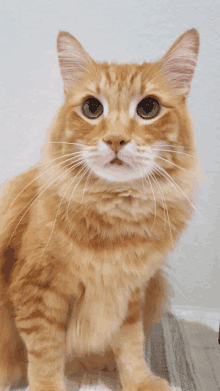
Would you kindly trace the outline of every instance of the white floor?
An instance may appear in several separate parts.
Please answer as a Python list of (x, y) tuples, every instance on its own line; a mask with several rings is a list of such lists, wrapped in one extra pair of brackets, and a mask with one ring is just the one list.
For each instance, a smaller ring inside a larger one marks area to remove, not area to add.
[(181, 306), (177, 306), (173, 305), (172, 307), (172, 311), (176, 316), (184, 319), (187, 321), (191, 322), (195, 321), (208, 326), (212, 328), (215, 331), (219, 331), (220, 319), (220, 309), (212, 309), (196, 307)]

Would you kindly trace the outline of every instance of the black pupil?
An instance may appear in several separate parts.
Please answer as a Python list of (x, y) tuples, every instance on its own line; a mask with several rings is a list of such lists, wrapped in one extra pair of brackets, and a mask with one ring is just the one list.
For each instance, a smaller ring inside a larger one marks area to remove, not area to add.
[(101, 103), (98, 99), (91, 97), (86, 100), (83, 105), (83, 113), (89, 118), (96, 118), (101, 115), (103, 111), (103, 107)]
[(144, 118), (152, 118), (156, 116), (159, 112), (160, 108), (158, 101), (155, 98), (151, 97), (146, 97), (140, 102), (139, 103), (137, 107), (137, 111), (138, 115)]

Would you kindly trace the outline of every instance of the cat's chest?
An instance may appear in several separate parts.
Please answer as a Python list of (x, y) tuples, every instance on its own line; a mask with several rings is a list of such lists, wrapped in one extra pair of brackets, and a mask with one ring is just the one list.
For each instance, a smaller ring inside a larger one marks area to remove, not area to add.
[[(120, 252), (102, 252), (95, 254), (87, 249), (84, 253), (82, 249), (78, 249), (77, 257), (81, 265), (77, 272), (75, 265), (75, 258), (73, 258), (73, 267), (69, 269), (72, 273), (77, 275), (84, 287), (84, 291), (77, 305), (73, 309), (71, 320), (67, 336), (67, 350), (70, 354), (74, 349), (79, 353), (86, 351), (96, 351), (105, 349), (111, 339), (113, 334), (119, 330), (128, 313), (128, 305), (133, 299), (134, 292), (141, 291), (147, 279), (147, 267), (141, 271), (137, 265), (129, 266), (122, 266), (123, 257)], [(153, 271), (148, 269), (149, 276)]]
[(113, 246), (111, 241), (106, 240), (105, 244), (99, 241), (93, 241), (93, 246), (89, 246), (86, 242), (81, 244), (77, 241), (69, 241), (67, 237), (64, 233), (60, 233), (56, 241), (51, 241), (50, 250), (58, 260), (59, 258), (65, 266), (65, 273), (64, 277), (68, 283), (68, 293), (74, 296), (75, 287), (77, 282), (82, 284), (84, 290), (76, 306), (73, 302), (73, 308), (67, 334), (67, 351), (70, 355), (74, 350), (79, 353), (102, 350), (106, 348), (110, 342), (112, 337), (120, 328), (127, 315), (128, 305), (131, 300), (132, 292), (138, 289), (142, 289), (144, 285), (161, 265), (161, 254), (150, 251), (149, 243), (133, 233), (132, 239), (122, 240), (118, 239)]
[(128, 303), (132, 301), (134, 292), (129, 286), (125, 287), (123, 281), (115, 281), (114, 285), (110, 280), (108, 284), (98, 279), (86, 283), (84, 294), (80, 301), (80, 304), (73, 308), (70, 324), (67, 335), (67, 351), (70, 355), (74, 351), (78, 353), (89, 352), (93, 352), (105, 349), (109, 343), (113, 334), (120, 330), (120, 328), (127, 315), (128, 307)]

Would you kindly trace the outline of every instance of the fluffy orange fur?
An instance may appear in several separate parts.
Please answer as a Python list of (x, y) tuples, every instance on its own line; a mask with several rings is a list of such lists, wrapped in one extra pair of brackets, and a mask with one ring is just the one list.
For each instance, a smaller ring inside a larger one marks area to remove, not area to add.
[[(152, 325), (163, 316), (168, 298), (168, 288), (163, 269), (167, 255), (172, 251), (192, 214), (193, 198), (193, 175), (195, 168), (194, 135), (191, 120), (186, 104), (198, 54), (199, 40), (198, 32), (194, 28), (181, 35), (164, 56), (155, 63), (132, 64), (98, 63), (93, 60), (74, 37), (65, 32), (60, 32), (57, 41), (58, 56), (64, 85), (65, 99), (52, 124), (41, 162), (31, 169), (8, 182), (5, 187), (1, 200), (0, 279), (0, 391), (27, 376), (31, 391), (65, 390), (64, 373), (82, 368), (94, 367), (116, 362), (123, 388), (127, 391), (167, 391), (171, 389), (167, 381), (152, 374), (144, 359), (144, 344), (151, 331)], [(136, 108), (139, 102), (149, 96), (156, 100), (160, 108), (156, 116), (149, 118), (140, 117)], [(91, 118), (81, 109), (88, 96), (100, 101), (101, 115)]]

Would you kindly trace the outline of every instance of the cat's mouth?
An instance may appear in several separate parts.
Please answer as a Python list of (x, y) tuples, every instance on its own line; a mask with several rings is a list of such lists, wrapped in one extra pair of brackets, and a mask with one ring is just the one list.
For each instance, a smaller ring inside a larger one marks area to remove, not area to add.
[(116, 157), (114, 159), (109, 162), (109, 164), (122, 165), (123, 165), (123, 161)]
[(123, 161), (117, 157), (115, 157), (115, 158), (111, 160), (111, 161), (104, 165), (107, 167), (111, 167), (112, 165), (117, 166), (131, 167)]

